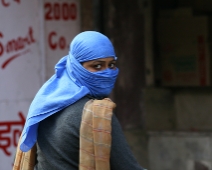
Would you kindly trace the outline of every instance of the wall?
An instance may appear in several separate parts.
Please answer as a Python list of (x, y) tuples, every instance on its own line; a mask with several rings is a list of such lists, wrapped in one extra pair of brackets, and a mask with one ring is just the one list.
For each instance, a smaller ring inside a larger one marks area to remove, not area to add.
[[(144, 58), (146, 44), (146, 40), (144, 35), (145, 31), (144, 18), (145, 5), (150, 1), (129, 1), (108, 0), (104, 2), (104, 33), (110, 37), (115, 47), (118, 58), (118, 66), (120, 69), (120, 74), (112, 97), (117, 104), (116, 113), (121, 123), (130, 146), (139, 162), (145, 167), (149, 168), (148, 165), (151, 158), (154, 164), (154, 158), (148, 157), (157, 152), (157, 149), (153, 148), (146, 149), (152, 136), (151, 142), (155, 139), (156, 145), (152, 142), (153, 147), (157, 146), (160, 153), (165, 155), (168, 150), (161, 151), (157, 144), (161, 144), (160, 141), (164, 142), (163, 145), (167, 145), (168, 149), (178, 148), (179, 151), (175, 158), (188, 154), (192, 154), (192, 149), (188, 152), (182, 152), (186, 148), (181, 147), (175, 142), (172, 146), (168, 147), (170, 141), (185, 141), (195, 132), (198, 134), (196, 138), (191, 139), (194, 143), (203, 140), (201, 133), (212, 130), (211, 119), (211, 99), (212, 93), (210, 88), (191, 88), (187, 87), (175, 88), (162, 87), (160, 79), (160, 59), (158, 56), (158, 47), (154, 48), (154, 75), (155, 80), (152, 86), (145, 87), (145, 83), (146, 71), (144, 65), (146, 57)], [(212, 1), (170, 0), (165, 0), (159, 1), (155, 0), (153, 14), (156, 18), (158, 8), (173, 8), (181, 5), (185, 7), (192, 6), (198, 8), (194, 11), (201, 14), (204, 7), (209, 14), (211, 6), (206, 4)], [(84, 1), (88, 8), (81, 9), (87, 11), (82, 24), (82, 30), (93, 29), (95, 21), (91, 22), (93, 15), (90, 10), (94, 6)], [(187, 133), (183, 137), (172, 133), (167, 136), (162, 133), (156, 134), (157, 138), (148, 133), (150, 131), (162, 132), (171, 131), (186, 131)], [(188, 165), (191, 170), (195, 161), (191, 162), (189, 159)], [(151, 33), (155, 35), (156, 31), (154, 26), (153, 32), (150, 31), (146, 36)], [(198, 153), (204, 154), (203, 150)], [(206, 133), (204, 137), (208, 139)], [(198, 145), (200, 148), (205, 146)], [(158, 160), (163, 157), (157, 157)], [(155, 170), (154, 167), (150, 170)]]
[(39, 27), (38, 14), (39, 10), (37, 1), (33, 0), (32, 1), (23, 0), (19, 1), (1, 1), (0, 4), (0, 64), (0, 114), (0, 158), (1, 170), (5, 170), (12, 169), (13, 159), (14, 161), (15, 150), (24, 125), (29, 105), (34, 95), (41, 85), (43, 77), (42, 70), (42, 58), (40, 55), (41, 51), (39, 47), (39, 38), (40, 32)]
[(151, 137), (149, 140), (149, 161), (151, 170), (177, 170), (181, 169), (186, 170), (211, 170), (212, 168), (211, 159), (212, 161), (211, 152), (211, 133), (179, 132), (159, 132), (155, 133), (150, 133)]
[(93, 12), (94, 14), (93, 9), (94, 11), (93, 6), (93, 2), (85, 0), (80, 0), (81, 6), (81, 31), (94, 30), (94, 23)]
[(2, 0), (0, 3), (0, 76), (0, 153), (0, 169), (5, 170), (12, 169), (17, 144), (23, 128), (30, 104), (38, 90), (46, 79), (48, 79), (54, 72), (54, 66), (62, 56), (68, 54), (69, 43), (74, 36), (80, 31), (80, 6), (79, 1), (75, 0), (38, 0), (40, 1), (34, 0)]
[(143, 100), (143, 88), (145, 84), (145, 69), (144, 65), (145, 61), (144, 52), (144, 16), (143, 12), (144, 6), (143, 1), (107, 1), (107, 8), (105, 12), (105, 25), (104, 29), (106, 34), (110, 37), (115, 47), (118, 58), (118, 66), (120, 70), (119, 76), (113, 93), (113, 98), (117, 105), (115, 113), (120, 121), (122, 126), (124, 130), (125, 135), (131, 148), (138, 161), (143, 167), (148, 168), (147, 151), (147, 140), (144, 129), (145, 125), (145, 120)]
[(144, 73), (144, 22), (143, 18), (142, 7), (138, 1), (129, 2), (127, 1), (120, 3), (120, 1), (108, 1), (108, 9), (106, 10), (106, 14), (107, 18), (105, 28), (105, 32), (111, 39), (115, 47), (118, 58), (118, 65), (120, 72), (114, 91), (114, 99), (119, 107), (117, 107), (116, 112), (117, 116), (120, 120), (124, 128), (131, 128), (135, 127), (142, 126), (144, 121), (143, 117), (142, 98), (142, 86), (143, 88), (145, 83), (144, 80), (145, 78)]
[[(160, 67), (161, 60), (158, 54), (158, 49), (157, 46), (154, 50), (155, 54), (154, 62), (155, 70), (155, 86), (145, 88), (144, 93), (144, 106), (146, 113), (146, 130), (155, 133), (148, 133), (148, 147), (149, 145), (148, 154), (149, 158), (148, 159), (151, 170), (170, 169), (200, 170), (205, 169), (212, 169), (211, 164), (210, 152), (211, 142), (211, 133), (212, 128), (211, 121), (211, 96), (212, 98), (211, 85), (208, 87), (173, 87), (161, 86)], [(197, 0), (193, 1), (189, 0), (173, 0), (169, 1), (165, 0), (160, 1), (154, 0), (154, 8), (155, 20), (158, 16), (158, 9), (172, 9), (178, 7), (193, 7), (192, 15), (211, 15), (211, 1), (205, 1)]]

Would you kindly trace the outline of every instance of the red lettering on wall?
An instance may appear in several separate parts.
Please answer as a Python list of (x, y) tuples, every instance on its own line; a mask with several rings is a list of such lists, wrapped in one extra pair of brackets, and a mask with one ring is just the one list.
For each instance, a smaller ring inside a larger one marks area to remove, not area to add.
[(10, 62), (16, 58), (29, 52), (30, 52), (29, 48), (28, 50), (26, 50), (21, 53), (16, 54), (7, 59), (2, 65), (3, 66), (1, 66), (3, 70)]
[(11, 4), (10, 3), (5, 1), (6, 0), (1, 0), (3, 6), (7, 7)]
[(29, 39), (30, 43), (34, 43), (35, 41), (34, 37), (33, 36), (33, 31), (32, 27), (29, 27)]
[(63, 2), (65, 3), (52, 3), (48, 2), (44, 4), (45, 14), (45, 20), (66, 20), (64, 21), (71, 20), (76, 20), (77, 16), (77, 5), (74, 3), (70, 3), (70, 4)]
[(61, 50), (65, 49), (66, 45), (66, 41), (64, 37), (62, 35), (59, 39), (59, 45), (60, 49), (63, 49)]
[[(33, 28), (31, 27), (29, 27), (27, 35), (23, 37), (22, 36), (18, 36), (17, 38), (12, 39), (8, 41), (4, 44), (1, 41), (0, 44), (0, 57), (4, 55), (4, 53), (10, 54), (8, 53), (16, 52), (16, 54), (15, 54), (10, 57), (2, 64), (1, 68), (4, 69), (8, 64), (9, 63), (14, 59), (30, 51), (30, 50), (25, 48), (28, 48), (26, 47), (36, 42), (35, 41), (33, 34)], [(0, 38), (4, 38), (3, 33), (0, 32)], [(21, 51), (24, 49), (25, 49), (25, 51)]]
[(49, 3), (45, 3), (44, 8), (46, 10), (45, 17), (46, 20), (52, 20), (52, 16), (51, 15), (52, 11), (51, 4)]
[[(3, 130), (0, 129), (0, 149), (2, 149), (4, 153), (8, 156), (12, 155), (11, 154), (8, 149), (13, 145), (13, 146), (17, 147), (19, 136), (20, 138), (21, 132), (23, 130), (18, 129), (14, 129), (12, 132), (12, 126), (18, 125), (19, 126), (23, 129), (25, 123), (25, 119), (23, 114), (22, 113), (22, 112), (17, 113), (19, 114), (20, 120), (18, 121), (2, 122), (0, 122), (0, 128), (5, 127), (5, 129)], [(10, 135), (8, 134), (12, 133), (12, 137), (6, 136), (4, 135)]]
[(56, 20), (59, 20), (60, 18), (60, 4), (59, 3), (55, 3), (53, 7), (53, 12), (54, 16), (52, 17)]
[[(2, 43), (0, 41), (0, 58), (2, 56), (4, 52), (4, 48)], [(3, 35), (0, 31), (0, 38), (3, 38)]]
[(63, 3), (62, 6), (62, 10), (63, 8), (62, 13), (63, 20), (68, 20), (69, 18), (69, 14), (70, 10), (69, 12), (69, 7), (68, 3)]
[(20, 0), (14, 0), (15, 2), (20, 3)]
[[(67, 45), (65, 37), (61, 36), (58, 38), (57, 37), (57, 33), (53, 31), (49, 33), (48, 40), (49, 47), (53, 50), (56, 50), (58, 48), (62, 50), (63, 50), (65, 49)], [(54, 39), (56, 40), (53, 40)]]
[[(10, 5), (10, 3), (5, 0), (1, 0), (2, 5), (5, 7), (9, 7)], [(16, 2), (17, 2), (19, 5), (21, 1), (19, 0), (13, 0)]]
[(75, 20), (77, 15), (76, 16), (77, 12), (76, 4), (73, 4), (73, 2), (70, 6), (70, 18), (73, 20)]
[(50, 33), (48, 37), (48, 42), (51, 49), (55, 50), (57, 46), (57, 43), (53, 43), (52, 39), (54, 35), (55, 37), (57, 35), (56, 32), (55, 33), (54, 31)]

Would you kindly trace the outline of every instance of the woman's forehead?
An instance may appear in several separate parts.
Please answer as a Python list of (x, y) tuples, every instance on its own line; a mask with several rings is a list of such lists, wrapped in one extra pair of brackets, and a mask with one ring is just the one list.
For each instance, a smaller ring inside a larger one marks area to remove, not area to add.
[(81, 63), (84, 62), (93, 60), (98, 59), (108, 58), (108, 56), (115, 57), (117, 57), (116, 56), (113, 45), (112, 44), (108, 37), (100, 33), (92, 31), (88, 31), (79, 34), (75, 37), (71, 43), (70, 49), (70, 53), (77, 59), (77, 61)]
[(101, 58), (93, 60), (87, 61), (90, 62), (96, 62), (100, 61), (101, 63), (101, 61), (108, 62), (114, 61), (116, 59), (113, 57), (107, 57), (105, 58)]

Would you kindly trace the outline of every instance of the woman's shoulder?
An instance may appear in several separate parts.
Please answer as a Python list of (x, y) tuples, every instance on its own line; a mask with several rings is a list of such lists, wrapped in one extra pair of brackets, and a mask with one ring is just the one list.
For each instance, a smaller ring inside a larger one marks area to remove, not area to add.
[(60, 119), (64, 121), (69, 121), (71, 123), (76, 122), (74, 123), (81, 121), (81, 120), (83, 109), (85, 105), (88, 101), (92, 99), (88, 96), (85, 96), (83, 97), (74, 103), (68, 106), (62, 110), (57, 113), (56, 114), (57, 119)]
[[(60, 129), (69, 128), (70, 126), (75, 127), (75, 126), (77, 127), (79, 126), (81, 121), (82, 113), (84, 106), (85, 105), (87, 101), (91, 100), (92, 99), (87, 96), (86, 96), (82, 98), (69, 106), (68, 106), (62, 110), (52, 115), (40, 122), (40, 127), (46, 127), (46, 126), (50, 127), (54, 127), (56, 131), (56, 129)], [(45, 128), (43, 129), (47, 129), (49, 128)]]
[(63, 108), (62, 112), (70, 112), (71, 110), (72, 113), (80, 111), (81, 113), (85, 105), (88, 101), (92, 99), (90, 96), (87, 95), (83, 97), (74, 103), (68, 106), (64, 109)]
[(50, 116), (42, 121), (41, 124), (43, 121), (43, 124), (56, 122), (58, 123), (56, 124), (61, 124), (57, 122), (77, 122), (80, 121), (82, 113), (84, 106), (91, 98), (89, 96), (85, 96), (83, 97), (74, 103), (59, 111)]

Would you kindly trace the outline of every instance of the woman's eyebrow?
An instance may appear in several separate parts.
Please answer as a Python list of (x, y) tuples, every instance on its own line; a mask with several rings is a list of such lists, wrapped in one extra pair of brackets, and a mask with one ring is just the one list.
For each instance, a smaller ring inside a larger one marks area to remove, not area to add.
[(101, 63), (99, 62), (103, 63), (106, 61), (97, 60), (92, 63), (96, 64), (94, 63)]
[(116, 60), (114, 59), (110, 61), (106, 61), (99, 59), (96, 60), (91, 63), (93, 64), (97, 63), (101, 63), (110, 62), (111, 63), (112, 62), (116, 62)]

